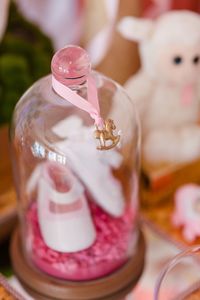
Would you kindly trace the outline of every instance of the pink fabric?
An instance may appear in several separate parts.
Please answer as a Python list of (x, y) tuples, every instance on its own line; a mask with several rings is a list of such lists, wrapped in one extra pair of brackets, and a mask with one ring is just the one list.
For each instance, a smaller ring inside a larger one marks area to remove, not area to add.
[(61, 0), (57, 1), (53, 0), (15, 0), (22, 14), (29, 20), (40, 27), (40, 28), (52, 41), (55, 49), (61, 48), (65, 45), (70, 43), (74, 44), (79, 43), (82, 32), (84, 12), (84, 0)]
[(97, 89), (95, 85), (95, 83), (92, 77), (88, 76), (87, 82), (88, 84), (88, 101), (86, 100), (82, 97), (77, 94), (77, 93), (58, 81), (52, 74), (52, 85), (57, 94), (68, 101), (72, 104), (81, 109), (89, 113), (91, 117), (95, 120), (95, 125), (100, 126), (98, 127), (103, 127), (103, 121), (100, 115), (99, 101), (98, 98)]
[(72, 280), (87, 280), (96, 278), (107, 275), (123, 265), (129, 259), (129, 251), (133, 252), (129, 247), (133, 244), (134, 217), (128, 210), (123, 217), (117, 218), (112, 217), (107, 214), (99, 207), (91, 201), (89, 201), (91, 212), (97, 233), (97, 238), (93, 246), (85, 250), (74, 253), (61, 253), (53, 250), (47, 247), (42, 238), (39, 226), (37, 212), (37, 207), (36, 203), (32, 204), (27, 214), (27, 222), (29, 225), (29, 234), (28, 239), (30, 242), (30, 248), (32, 252), (32, 257), (33, 261), (40, 269), (49, 274), (57, 277)]
[(200, 12), (200, 2), (197, 0), (143, 0), (143, 15), (144, 17), (155, 18), (169, 10), (177, 10), (182, 9), (191, 10), (196, 12)]
[(144, 11), (143, 16), (146, 17), (151, 18), (155, 18), (159, 16), (160, 14), (164, 13), (169, 10), (170, 10), (171, 6), (171, 4), (172, 0), (153, 0), (155, 1), (151, 1), (151, 3)]
[(0, 40), (1, 40), (3, 36), (7, 25), (9, 10), (9, 2), (11, 1), (7, 0), (1, 0), (0, 3)]
[(191, 85), (188, 85), (183, 88), (181, 100), (183, 105), (188, 106), (186, 105), (191, 105), (193, 100), (194, 92), (194, 85), (190, 84)]

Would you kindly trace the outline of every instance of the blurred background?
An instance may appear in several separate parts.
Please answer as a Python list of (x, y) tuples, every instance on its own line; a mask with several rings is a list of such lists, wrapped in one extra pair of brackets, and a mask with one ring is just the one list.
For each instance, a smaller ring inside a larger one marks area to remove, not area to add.
[(9, 122), (13, 108), (21, 95), (34, 81), (50, 72), (50, 62), (53, 52), (59, 48), (63, 47), (67, 44), (79, 44), (88, 50), (92, 58), (93, 66), (102, 72), (123, 84), (138, 68), (139, 64), (139, 60), (136, 47), (133, 43), (122, 38), (115, 30), (115, 25), (119, 19), (125, 15), (133, 15), (154, 18), (167, 11), (173, 9), (189, 9), (195, 11), (200, 11), (200, 1), (196, 0), (122, 0), (104, 0), (100, 1), (96, 0), (45, 0), (41, 1), (37, 0), (17, 0), (13, 1), (5, 0), (0, 0), (0, 7), (0, 80), (0, 125)]
[[(200, 0), (83, 0), (17, 0), (13, 1), (7, 0), (0, 0), (0, 243), (0, 272), (9, 275), (11, 271), (8, 254), (8, 244), (7, 237), (16, 221), (16, 208), (15, 193), (13, 188), (8, 143), (8, 127), (14, 107), (21, 96), (34, 81), (50, 73), (50, 64), (53, 53), (58, 49), (68, 44), (76, 44), (85, 48), (90, 54), (93, 66), (97, 70), (112, 78), (121, 84), (125, 83), (130, 76), (136, 73), (140, 66), (140, 61), (136, 43), (124, 39), (116, 30), (116, 25), (121, 18), (127, 15), (154, 19), (167, 11), (186, 9), (200, 13)], [(137, 299), (148, 299), (148, 292), (146, 293), (139, 287)], [(155, 248), (152, 248), (150, 254), (152, 263), (155, 258)], [(165, 244), (165, 254), (169, 255), (170, 251)], [(164, 218), (160, 209), (160, 219)], [(157, 266), (156, 273), (161, 266)], [(149, 278), (145, 279), (149, 284)], [(154, 243), (157, 238), (153, 237)], [(153, 268), (148, 266), (154, 273)]]

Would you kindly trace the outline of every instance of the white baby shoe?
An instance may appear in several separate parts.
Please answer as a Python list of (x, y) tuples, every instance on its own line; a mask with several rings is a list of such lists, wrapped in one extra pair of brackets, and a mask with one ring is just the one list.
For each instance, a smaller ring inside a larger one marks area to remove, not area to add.
[[(86, 198), (84, 194), (84, 188), (80, 182), (67, 167), (53, 162), (45, 162), (47, 163), (42, 163), (37, 171), (38, 175), (37, 186), (37, 194), (38, 216), (39, 223), (42, 236), (47, 246), (57, 251), (64, 252), (75, 252), (83, 250), (91, 246), (94, 242), (96, 238), (96, 231), (92, 219)], [(34, 173), (33, 176), (37, 177)]]

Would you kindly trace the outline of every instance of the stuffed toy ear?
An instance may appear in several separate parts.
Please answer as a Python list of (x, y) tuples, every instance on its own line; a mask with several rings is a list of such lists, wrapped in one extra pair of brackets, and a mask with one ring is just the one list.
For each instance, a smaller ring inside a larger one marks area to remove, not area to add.
[(136, 17), (127, 16), (129, 17), (124, 17), (118, 24), (117, 28), (120, 33), (126, 38), (132, 41), (139, 41), (139, 42), (146, 39), (150, 34), (152, 32), (153, 26), (153, 21), (145, 19), (135, 18)]

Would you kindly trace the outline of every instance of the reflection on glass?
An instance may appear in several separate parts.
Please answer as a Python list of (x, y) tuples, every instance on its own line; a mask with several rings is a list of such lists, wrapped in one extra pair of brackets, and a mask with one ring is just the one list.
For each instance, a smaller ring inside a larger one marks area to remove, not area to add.
[(200, 299), (200, 245), (186, 249), (174, 257), (165, 267), (160, 274), (156, 284), (154, 295), (154, 300), (195, 300)]

